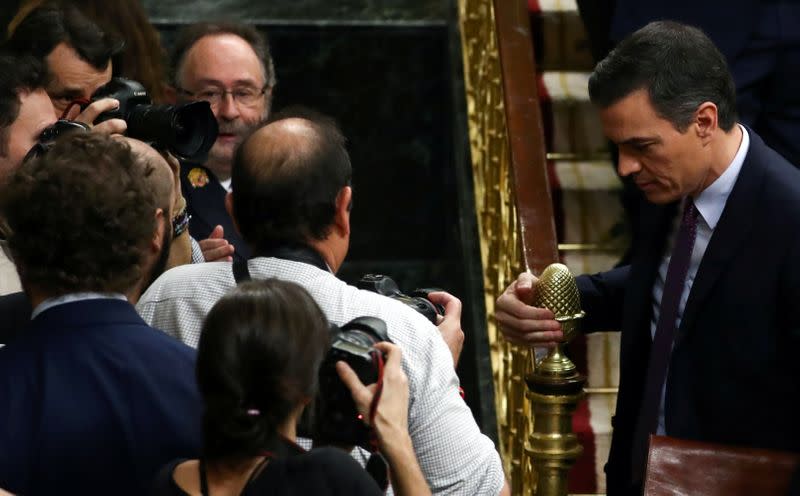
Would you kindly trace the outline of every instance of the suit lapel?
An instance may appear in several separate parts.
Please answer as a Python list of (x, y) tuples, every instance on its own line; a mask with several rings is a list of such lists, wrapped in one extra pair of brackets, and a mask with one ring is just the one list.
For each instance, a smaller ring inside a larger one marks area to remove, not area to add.
[(748, 238), (756, 215), (755, 208), (763, 184), (764, 171), (759, 158), (765, 145), (749, 128), (750, 147), (733, 189), (728, 198), (721, 216), (703, 256), (684, 311), (680, 327), (676, 336), (676, 345), (680, 343), (693, 325), (700, 307), (709, 294), (715, 282), (737, 252), (740, 244)]
[[(192, 215), (198, 217), (204, 224), (212, 227), (218, 224), (226, 225), (227, 213), (224, 209), (225, 190), (220, 184), (211, 171), (202, 166), (182, 165), (183, 193), (191, 207)], [(203, 180), (197, 181), (193, 176), (205, 174)]]
[(181, 181), (182, 191), (187, 202), (189, 212), (192, 216), (189, 227), (191, 235), (198, 241), (205, 239), (210, 235), (215, 226), (220, 225), (224, 228), (224, 237), (235, 246), (234, 257), (246, 260), (251, 256), (250, 249), (238, 233), (224, 205), (227, 192), (222, 186), (210, 170), (202, 166), (182, 164), (181, 175)]

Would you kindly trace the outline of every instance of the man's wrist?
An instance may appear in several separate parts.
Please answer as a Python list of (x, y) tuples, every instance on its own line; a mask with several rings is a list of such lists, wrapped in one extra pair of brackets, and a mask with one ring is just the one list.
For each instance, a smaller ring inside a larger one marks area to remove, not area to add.
[(176, 212), (171, 221), (173, 232), (173, 238), (176, 238), (182, 234), (187, 230), (191, 217), (188, 213), (185, 199), (181, 197), (175, 209)]
[(380, 451), (388, 458), (402, 457), (410, 453), (414, 455), (413, 445), (407, 430), (403, 430), (398, 427), (392, 427), (379, 430)]

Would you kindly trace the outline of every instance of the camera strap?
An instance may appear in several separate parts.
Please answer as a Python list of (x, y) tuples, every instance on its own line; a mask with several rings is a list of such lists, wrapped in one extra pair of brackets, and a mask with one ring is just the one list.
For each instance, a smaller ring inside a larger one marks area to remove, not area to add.
[(232, 271), (237, 285), (243, 282), (251, 280), (251, 277), (247, 263), (247, 260), (239, 258), (234, 258), (232, 265)]
[[(310, 247), (303, 245), (292, 246), (279, 247), (265, 251), (259, 251), (256, 256), (259, 257), (269, 257), (308, 264), (330, 273), (330, 269), (324, 259), (317, 251)], [(246, 261), (240, 258), (234, 258), (232, 266), (233, 274), (237, 284), (252, 279)]]

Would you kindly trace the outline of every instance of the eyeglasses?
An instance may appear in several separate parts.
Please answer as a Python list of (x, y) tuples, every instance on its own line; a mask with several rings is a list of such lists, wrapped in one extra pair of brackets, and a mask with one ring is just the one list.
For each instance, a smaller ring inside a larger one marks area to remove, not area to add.
[(192, 99), (206, 101), (213, 107), (217, 107), (229, 93), (237, 104), (247, 107), (251, 107), (257, 104), (260, 98), (263, 97), (269, 86), (265, 85), (260, 90), (252, 87), (243, 87), (230, 90), (219, 88), (205, 88), (195, 93), (180, 87), (176, 88), (178, 92)]
[(89, 126), (80, 122), (60, 119), (43, 130), (40, 134), (35, 144), (28, 152), (23, 159), (23, 163), (40, 156), (44, 155), (52, 146), (55, 140), (60, 136), (67, 133), (76, 131), (87, 132), (90, 130)]

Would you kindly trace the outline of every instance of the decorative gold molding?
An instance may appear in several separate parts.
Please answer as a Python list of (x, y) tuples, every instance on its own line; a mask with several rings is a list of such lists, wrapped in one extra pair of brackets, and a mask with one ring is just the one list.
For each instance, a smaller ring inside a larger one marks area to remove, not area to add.
[(498, 418), (499, 448), (506, 471), (515, 487), (514, 494), (521, 494), (523, 442), (527, 439), (529, 410), (525, 395), (526, 386), (524, 380), (526, 369), (527, 349), (519, 349), (500, 339), (494, 317), (495, 299), (511, 281), (511, 274), (518, 274), (523, 268), (519, 228), (510, 179), (510, 153), (507, 133), (501, 70), (493, 4), (492, 0), (459, 0), (459, 9), (471, 155), (473, 166), (474, 190), (479, 231), (489, 338)]

